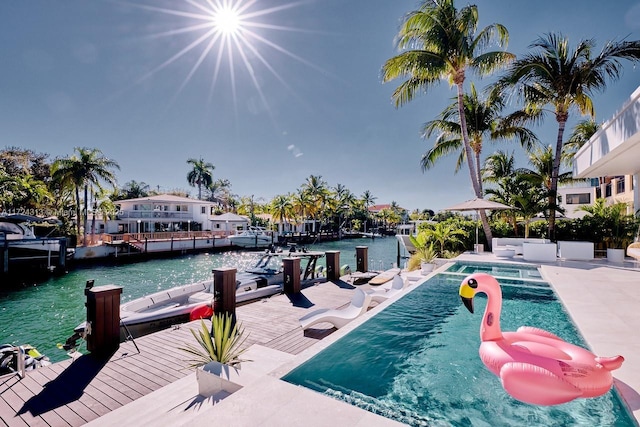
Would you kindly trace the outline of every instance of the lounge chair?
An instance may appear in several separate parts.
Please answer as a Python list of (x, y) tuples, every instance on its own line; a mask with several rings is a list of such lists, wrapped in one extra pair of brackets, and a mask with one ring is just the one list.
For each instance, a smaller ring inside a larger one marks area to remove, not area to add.
[(640, 242), (636, 242), (631, 244), (627, 247), (627, 248), (626, 252), (628, 256), (632, 257), (639, 261), (640, 261)]
[(390, 288), (380, 288), (369, 292), (369, 297), (370, 295), (372, 301), (379, 303), (381, 303), (394, 296), (402, 292), (406, 288), (406, 283), (400, 275), (396, 275), (392, 280)]
[(337, 328), (341, 328), (360, 315), (367, 311), (370, 301), (370, 296), (360, 289), (357, 289), (353, 295), (350, 305), (342, 309), (318, 309), (306, 315), (299, 319), (302, 329), (305, 330), (314, 325), (320, 323), (325, 322), (333, 324)]

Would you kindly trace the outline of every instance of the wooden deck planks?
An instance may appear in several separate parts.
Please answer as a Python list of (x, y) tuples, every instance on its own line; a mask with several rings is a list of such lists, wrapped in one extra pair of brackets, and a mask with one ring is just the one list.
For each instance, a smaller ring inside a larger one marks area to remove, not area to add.
[[(196, 344), (190, 329), (200, 329), (200, 321), (195, 321), (136, 339), (135, 343), (140, 350), (139, 354), (132, 342), (126, 342), (106, 361), (99, 361), (89, 355), (85, 355), (74, 361), (68, 360), (28, 373), (26, 378), (20, 380), (16, 377), (0, 382), (0, 426), (79, 426), (167, 385), (185, 377), (193, 372), (186, 361), (189, 356), (177, 349), (188, 343)], [(301, 295), (293, 297), (279, 295), (257, 302), (240, 306), (236, 310), (238, 319), (248, 335), (244, 346), (249, 346), (255, 343), (291, 354), (297, 354), (336, 330), (332, 328), (303, 332), (297, 320), (310, 310), (321, 308), (338, 308), (348, 303), (353, 292), (352, 288), (328, 282), (304, 288)]]

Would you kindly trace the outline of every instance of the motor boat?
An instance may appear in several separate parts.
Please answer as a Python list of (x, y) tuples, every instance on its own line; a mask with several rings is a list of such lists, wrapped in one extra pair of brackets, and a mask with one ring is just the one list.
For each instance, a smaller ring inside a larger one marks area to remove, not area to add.
[[(210, 317), (213, 311), (214, 280), (205, 280), (164, 290), (121, 304), (120, 309), (121, 341), (141, 336), (200, 318)], [(317, 260), (324, 256), (324, 252), (290, 251), (277, 251), (267, 250), (252, 267), (236, 274), (236, 304), (242, 304), (271, 296), (283, 292), (283, 257), (298, 257), (306, 261), (304, 268), (301, 264), (301, 283), (305, 284), (319, 279)], [(83, 336), (86, 327), (82, 324), (74, 329), (75, 334), (67, 342), (68, 349), (75, 348), (75, 342)]]
[(264, 227), (250, 226), (248, 229), (244, 230), (237, 234), (228, 237), (229, 240), (233, 245), (246, 248), (255, 248), (268, 247), (273, 244), (273, 237)]
[(11, 258), (29, 256), (46, 255), (60, 252), (60, 238), (37, 237), (33, 230), (33, 224), (38, 224), (59, 225), (60, 221), (56, 219), (45, 219), (29, 215), (17, 214), (0, 216), (0, 242), (4, 240), (9, 248)]

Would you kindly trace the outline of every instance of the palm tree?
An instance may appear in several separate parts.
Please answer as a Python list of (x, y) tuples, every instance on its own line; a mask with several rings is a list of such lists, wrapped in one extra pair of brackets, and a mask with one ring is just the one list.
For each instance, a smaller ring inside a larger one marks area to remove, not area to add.
[(80, 233), (81, 221), (80, 208), (80, 200), (79, 191), (82, 186), (84, 189), (84, 200), (85, 204), (82, 218), (82, 222), (85, 226), (83, 241), (86, 239), (86, 226), (88, 206), (88, 186), (94, 185), (101, 189), (100, 183), (105, 182), (115, 188), (116, 184), (116, 179), (113, 169), (120, 169), (119, 165), (114, 161), (105, 157), (99, 149), (81, 148), (77, 147), (73, 150), (77, 153), (71, 156), (55, 160), (52, 166), (52, 179), (63, 186), (69, 186), (75, 188), (76, 210), (76, 223), (78, 236)]
[(149, 196), (150, 186), (144, 182), (140, 182), (132, 180), (124, 184), (124, 185), (120, 190), (116, 200), (133, 199), (138, 198), (145, 197)]
[(640, 41), (608, 42), (602, 51), (595, 56), (591, 55), (595, 46), (594, 40), (581, 40), (574, 50), (570, 49), (568, 39), (560, 34), (547, 34), (533, 42), (530, 48), (536, 50), (511, 64), (504, 76), (497, 83), (497, 87), (515, 89), (517, 94), (523, 98), (526, 109), (541, 116), (546, 105), (552, 106), (558, 128), (548, 198), (550, 216), (548, 224), (549, 239), (555, 240), (555, 214), (557, 202), (557, 190), (564, 139), (565, 126), (572, 108), (577, 108), (581, 114), (595, 116), (593, 102), (591, 97), (594, 92), (605, 90), (607, 79), (618, 80), (622, 70), (622, 58), (636, 62), (640, 57)]
[[(476, 90), (475, 85), (471, 84), (471, 88), (469, 93), (464, 94), (464, 110), (468, 127), (469, 138), (474, 156), (475, 169), (480, 172), (478, 185), (482, 192), (482, 184), (481, 155), (484, 139), (495, 140), (517, 138), (525, 150), (529, 150), (537, 140), (535, 134), (521, 125), (529, 119), (524, 112), (518, 111), (505, 117), (500, 115), (505, 106), (504, 100), (497, 91), (491, 91), (485, 99), (480, 99)], [(429, 138), (436, 130), (440, 133), (433, 148), (423, 155), (421, 164), (424, 171), (430, 168), (442, 157), (455, 151), (460, 151), (455, 169), (456, 173), (462, 166), (466, 157), (461, 131), (457, 98), (442, 112), (441, 118), (426, 123), (423, 129), (423, 138)], [(491, 234), (487, 238), (491, 241)]]
[[(473, 161), (474, 157), (469, 135), (464, 107), (464, 88), (465, 74), (467, 70), (476, 72), (482, 76), (493, 72), (515, 58), (513, 54), (502, 51), (483, 51), (495, 41), (500, 47), (508, 42), (508, 33), (505, 27), (499, 24), (492, 24), (477, 32), (478, 20), (478, 10), (476, 5), (469, 5), (459, 10), (455, 8), (454, 0), (424, 0), (419, 9), (408, 14), (402, 25), (398, 35), (398, 44), (400, 49), (410, 49), (388, 60), (383, 67), (383, 83), (401, 77), (408, 77), (392, 94), (397, 107), (412, 100), (416, 94), (425, 92), (430, 87), (445, 79), (457, 88), (458, 113), (465, 154), (472, 184), (476, 197), (482, 197), (479, 171)], [(484, 231), (488, 237), (491, 233), (485, 211), (480, 211)]]
[(294, 207), (290, 193), (286, 195), (279, 195), (274, 198), (269, 205), (269, 213), (274, 216), (272, 217), (276, 220), (282, 225), (282, 232), (285, 231), (285, 226), (290, 218), (294, 217)]
[(598, 125), (594, 119), (580, 120), (574, 127), (567, 141), (564, 145), (563, 150), (566, 156), (567, 160), (572, 161), (574, 156), (584, 144), (586, 144), (595, 133), (600, 129), (600, 125)]
[(322, 176), (316, 175), (310, 175), (302, 186), (302, 191), (308, 194), (308, 195), (312, 203), (308, 206), (307, 213), (313, 218), (313, 231), (315, 231), (316, 221), (318, 213), (322, 211), (329, 195), (327, 184), (322, 178)]
[(428, 240), (434, 241), (438, 243), (440, 248), (439, 255), (443, 256), (445, 252), (445, 245), (448, 244), (453, 245), (462, 243), (458, 236), (466, 237), (466, 232), (463, 230), (458, 228), (455, 224), (444, 222), (439, 222), (424, 229), (424, 232)]
[[(369, 219), (371, 214), (370, 215), (369, 207), (373, 205), (377, 199), (377, 197), (374, 197), (372, 193), (368, 190), (365, 190), (365, 191), (361, 197), (361, 201), (364, 207), (365, 211), (366, 218), (367, 220)], [(365, 230), (364, 230), (366, 233), (366, 221), (365, 224)]]
[(205, 162), (202, 158), (196, 159), (191, 158), (187, 160), (187, 163), (193, 165), (193, 169), (188, 173), (187, 177), (188, 183), (192, 186), (197, 186), (198, 190), (198, 199), (202, 201), (202, 186), (206, 188), (212, 185), (213, 181), (213, 177), (212, 172), (215, 167), (212, 163)]

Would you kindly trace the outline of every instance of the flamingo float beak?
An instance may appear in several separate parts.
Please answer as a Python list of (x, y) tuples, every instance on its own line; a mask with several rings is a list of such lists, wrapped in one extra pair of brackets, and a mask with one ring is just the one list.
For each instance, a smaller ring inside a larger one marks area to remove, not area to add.
[(461, 284), (459, 291), (459, 294), (463, 303), (470, 313), (474, 313), (473, 298), (475, 294), (475, 291), (466, 281)]

